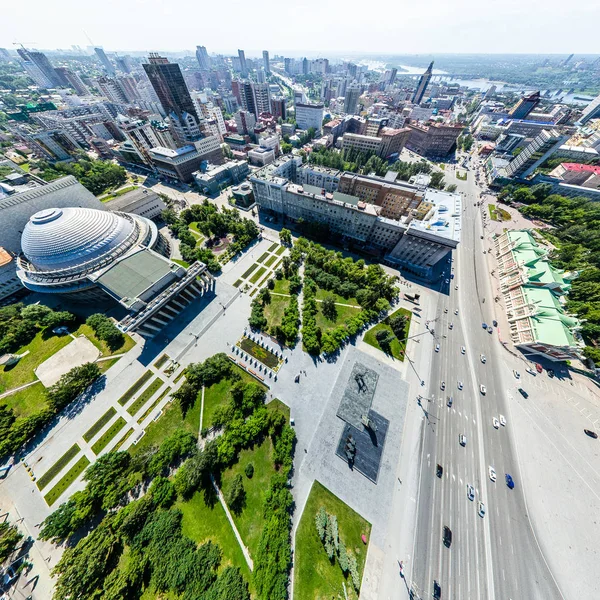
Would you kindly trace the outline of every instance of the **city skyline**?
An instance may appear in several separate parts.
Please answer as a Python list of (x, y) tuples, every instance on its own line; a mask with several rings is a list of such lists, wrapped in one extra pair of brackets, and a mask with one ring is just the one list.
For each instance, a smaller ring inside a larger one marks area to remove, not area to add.
[[(215, 5), (198, 6), (186, 0), (178, 5), (178, 11), (187, 15), (175, 28), (165, 28), (161, 17), (169, 18), (174, 10), (161, 0), (145, 0), (134, 3), (118, 3), (113, 0), (101, 5), (90, 5), (83, 16), (78, 2), (70, 0), (63, 1), (61, 21), (57, 25), (52, 6), (35, 0), (34, 6), (13, 3), (3, 8), (3, 18), (5, 26), (0, 34), (0, 47), (13, 48), (15, 43), (40, 49), (99, 45), (110, 51), (147, 51), (151, 50), (174, 51), (192, 50), (198, 45), (205, 45), (210, 52), (233, 54), (242, 46), (249, 55), (260, 54), (264, 48), (254, 48), (256, 37), (253, 30), (242, 25), (250, 22), (258, 9), (264, 30), (270, 32), (268, 46), (271, 53), (299, 52), (318, 39), (319, 52), (373, 52), (373, 40), (379, 46), (374, 50), (381, 53), (592, 53), (597, 52), (594, 26), (600, 16), (600, 6), (572, 5), (566, 14), (558, 0), (551, 0), (544, 11), (527, 10), (527, 6), (515, 0), (504, 3), (502, 13), (470, 0), (451, 5), (437, 1), (428, 5), (427, 12), (406, 13), (400, 5), (385, 2), (377, 8), (389, 16), (370, 28), (367, 36), (361, 19), (345, 19), (343, 27), (331, 27), (329, 18), (313, 19), (304, 27), (300, 19), (296, 28), (277, 26), (281, 18), (301, 16), (296, 8), (285, 14), (267, 10), (269, 5), (235, 6), (236, 20), (227, 23), (228, 36), (224, 39), (219, 27), (205, 28), (199, 33), (196, 17), (218, 24), (225, 14)], [(304, 14), (323, 15), (332, 14), (333, 7), (310, 0), (302, 6)], [(579, 32), (576, 38), (557, 39), (547, 33), (560, 27), (562, 31), (571, 27)], [(112, 8), (121, 16), (118, 20), (113, 19)], [(354, 15), (353, 6), (348, 5), (347, 14)], [(310, 30), (310, 44), (306, 35), (308, 26)], [(137, 23), (139, 27), (131, 28), (131, 22)], [(401, 43), (397, 33), (402, 30)]]

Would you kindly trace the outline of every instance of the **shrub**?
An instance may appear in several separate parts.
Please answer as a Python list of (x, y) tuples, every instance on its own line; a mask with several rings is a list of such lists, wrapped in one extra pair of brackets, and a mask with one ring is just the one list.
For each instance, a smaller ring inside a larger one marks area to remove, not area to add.
[(252, 463), (249, 463), (245, 468), (244, 473), (245, 471), (245, 474), (248, 479), (252, 479), (254, 472), (254, 467)]

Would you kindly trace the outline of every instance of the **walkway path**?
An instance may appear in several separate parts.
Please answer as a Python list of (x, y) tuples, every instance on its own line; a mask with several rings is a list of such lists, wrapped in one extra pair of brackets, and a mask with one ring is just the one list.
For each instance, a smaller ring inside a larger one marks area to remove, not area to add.
[(250, 556), (248, 549), (244, 544), (242, 539), (237, 529), (230, 512), (224, 499), (222, 494), (211, 473), (211, 481), (216, 492), (219, 500), (224, 510), (228, 520), (232, 528), (238, 543), (244, 555), (246, 561), (250, 570), (253, 571), (253, 562)]
[[(349, 307), (353, 308), (362, 309), (363, 308), (359, 305), (355, 305), (337, 302), (335, 302), (335, 305), (338, 306)], [(285, 297), (291, 297), (291, 295), (282, 293), (274, 292), (270, 291), (271, 295), (273, 295)], [(321, 299), (315, 299), (317, 303), (321, 303), (324, 301)]]

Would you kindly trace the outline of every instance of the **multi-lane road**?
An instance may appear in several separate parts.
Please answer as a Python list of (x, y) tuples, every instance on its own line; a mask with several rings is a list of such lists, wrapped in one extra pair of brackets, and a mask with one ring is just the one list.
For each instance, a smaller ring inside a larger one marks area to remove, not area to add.
[[(428, 415), (421, 445), (421, 466), (414, 550), (410, 580), (417, 598), (432, 598), (434, 579), (440, 583), (442, 599), (505, 600), (560, 600), (562, 596), (547, 565), (530, 523), (521, 484), (519, 465), (511, 430), (511, 417), (506, 395), (514, 392), (518, 384), (511, 370), (505, 363), (495, 328), (491, 334), (481, 326), (483, 322), (492, 325), (499, 307), (494, 300), (484, 248), (489, 247), (481, 237), (484, 233), (477, 203), (479, 194), (471, 172), (468, 181), (458, 186), (464, 197), (461, 240), (452, 264), (454, 275), (439, 296), (433, 326), (439, 351), (432, 354), (429, 377), (421, 403)], [(448, 526), (453, 533), (451, 547), (444, 547), (443, 526)], [(515, 489), (509, 489), (504, 481), (506, 472), (515, 480)], [(495, 428), (492, 421), (502, 415), (507, 425)], [(475, 498), (471, 501), (466, 494), (468, 484), (475, 488)], [(491, 465), (497, 474), (496, 482), (490, 481), (488, 469)], [(485, 504), (485, 517), (478, 516), (479, 501)], [(443, 468), (442, 478), (437, 477), (436, 468), (439, 463)], [(466, 446), (460, 446), (459, 435), (466, 435)], [(481, 394), (480, 385), (485, 385), (486, 393)], [(452, 407), (447, 406), (450, 395), (453, 400)]]

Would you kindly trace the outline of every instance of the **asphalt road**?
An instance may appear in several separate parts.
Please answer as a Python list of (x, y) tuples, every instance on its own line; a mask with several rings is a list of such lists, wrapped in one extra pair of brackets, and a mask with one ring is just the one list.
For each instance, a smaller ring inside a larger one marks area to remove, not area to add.
[[(457, 181), (458, 191), (464, 192), (462, 238), (452, 264), (456, 276), (445, 287), (448, 294), (440, 294), (436, 313), (435, 336), (441, 350), (432, 354), (430, 376), (426, 384), (427, 397), (420, 402), (428, 414), (422, 446), (419, 499), (411, 580), (417, 598), (430, 598), (433, 593), (433, 581), (438, 580), (442, 590), (441, 599), (550, 600), (563, 598), (537, 544), (521, 487), (521, 478), (511, 430), (506, 394), (516, 383), (514, 376), (504, 362), (496, 331), (490, 334), (482, 328), (482, 322), (492, 324), (496, 307), (483, 249), (490, 246), (489, 241), (480, 239), (483, 232), (479, 210), (474, 204), (479, 194), (471, 171), (466, 182)], [(452, 531), (453, 537), (450, 549), (443, 545), (443, 528), (446, 524)], [(503, 414), (508, 424), (495, 429), (491, 420)], [(516, 483), (512, 491), (505, 483), (505, 473), (510, 473)], [(467, 487), (470, 483), (475, 489), (474, 501), (467, 499)], [(497, 476), (495, 484), (488, 476), (488, 466), (495, 468)], [(485, 517), (478, 516), (478, 501), (485, 504)], [(441, 478), (436, 477), (436, 464), (442, 465), (444, 472)], [(460, 433), (468, 438), (465, 448), (458, 443)], [(452, 408), (447, 407), (447, 396), (454, 398)], [(487, 388), (484, 396), (480, 391), (481, 383)], [(445, 381), (445, 390), (441, 390), (441, 381)]]

